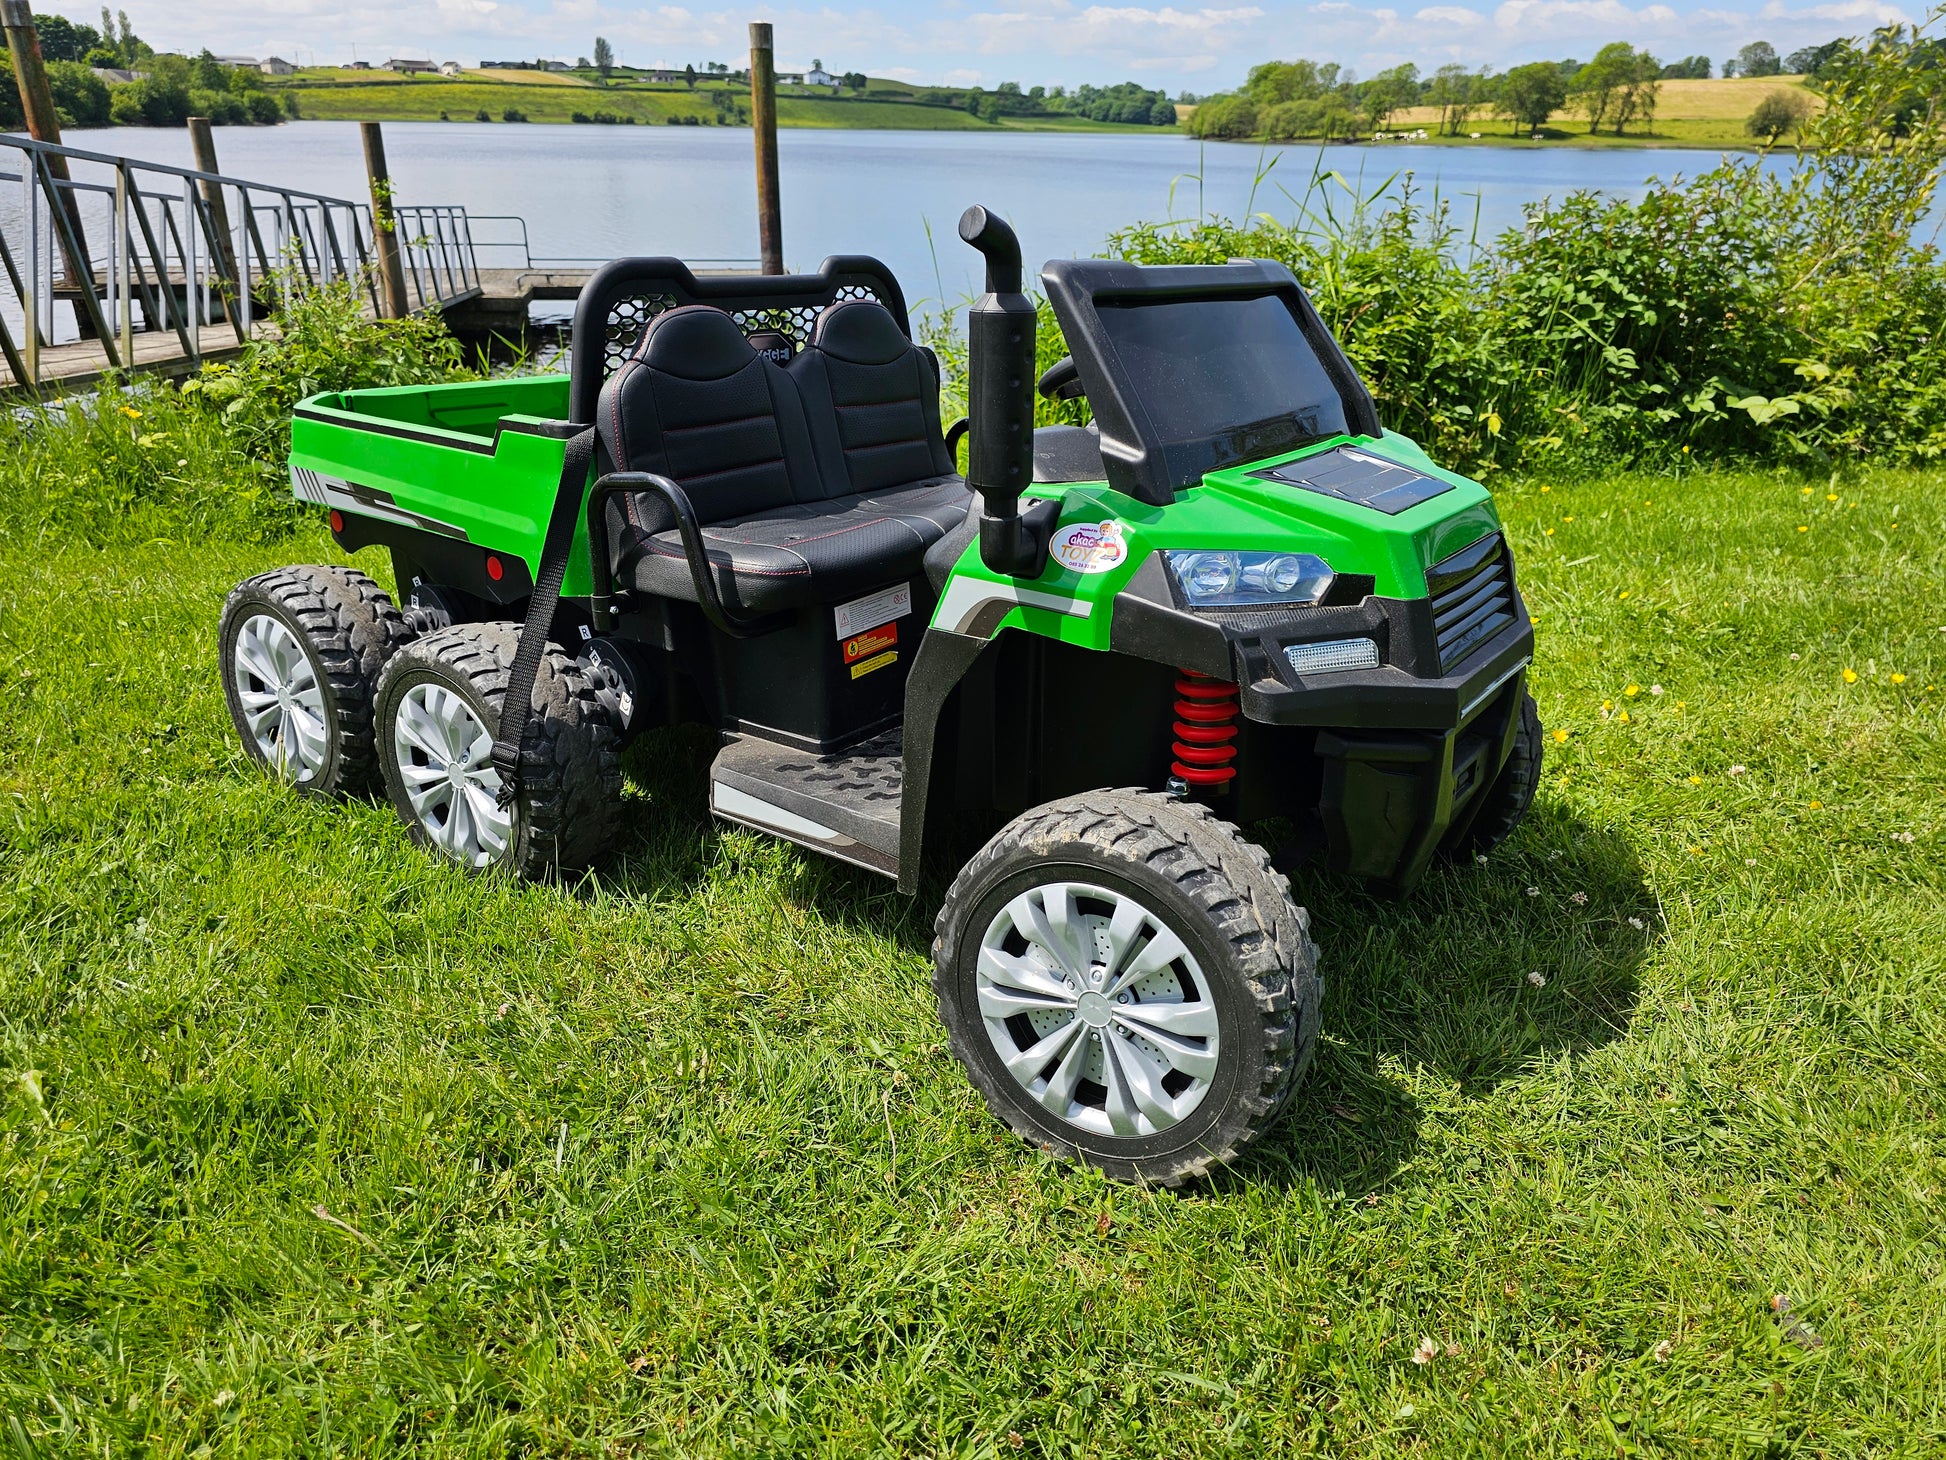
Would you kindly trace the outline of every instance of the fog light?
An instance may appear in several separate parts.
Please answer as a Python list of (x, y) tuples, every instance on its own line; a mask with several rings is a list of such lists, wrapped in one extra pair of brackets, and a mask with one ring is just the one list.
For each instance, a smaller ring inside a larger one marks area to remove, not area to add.
[(1380, 661), (1377, 644), (1366, 637), (1285, 646), (1284, 652), (1293, 670), (1299, 674), (1311, 674), (1378, 667)]

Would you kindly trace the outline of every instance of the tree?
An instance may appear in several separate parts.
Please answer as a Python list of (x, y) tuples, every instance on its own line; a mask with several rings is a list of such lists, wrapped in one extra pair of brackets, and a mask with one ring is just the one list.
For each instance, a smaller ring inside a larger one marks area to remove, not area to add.
[(1739, 74), (1748, 77), (1769, 77), (1781, 74), (1782, 64), (1773, 46), (1767, 41), (1754, 41), (1742, 47), (1737, 58)]
[(821, 59), (814, 57), (811, 63), (811, 70), (820, 71), (824, 69)]
[(78, 128), (104, 127), (111, 124), (111, 96), (107, 84), (86, 66), (76, 61), (50, 60), (45, 68), (51, 94), (64, 124)]
[(1545, 125), (1549, 118), (1566, 103), (1566, 87), (1560, 66), (1555, 63), (1542, 61), (1513, 68), (1502, 76), (1496, 99), (1496, 109), (1517, 125), (1536, 130)]
[(684, 78), (687, 88), (693, 92), (697, 79), (697, 72), (693, 63), (686, 63), (684, 70)]
[(868, 78), (864, 72), (848, 72), (841, 79), (841, 84), (846, 88), (857, 93), (863, 93), (868, 87)]
[(1845, 41), (1839, 40), (1815, 46), (1801, 48), (1788, 56), (1783, 63), (1784, 72), (1817, 79), (1830, 62), (1844, 52), (1846, 45)]
[(1627, 42), (1615, 42), (1602, 47), (1591, 61), (1578, 70), (1568, 90), (1569, 103), (1589, 118), (1589, 134), (1594, 134), (1634, 75), (1636, 68), (1636, 52)]
[(198, 87), (220, 92), (229, 90), (229, 68), (224, 66), (206, 47), (192, 61), (192, 84)]
[(1380, 72), (1360, 87), (1359, 101), (1365, 115), (1374, 129), (1383, 130), (1389, 126), (1393, 112), (1417, 104), (1420, 94), (1417, 66), (1410, 62)]
[(1745, 129), (1748, 134), (1774, 144), (1786, 133), (1799, 129), (1812, 111), (1811, 99), (1801, 91), (1774, 90), (1765, 95), (1746, 121)]
[(82, 61), (88, 53), (102, 44), (102, 35), (91, 27), (71, 22), (58, 14), (37, 17), (36, 24), (43, 56), (46, 61)]
[(612, 46), (604, 37), (598, 36), (594, 40), (593, 58), (595, 67), (603, 78), (607, 78), (614, 70), (614, 55)]
[(1662, 79), (1709, 79), (1711, 75), (1711, 63), (1708, 57), (1695, 54), (1664, 66), (1661, 73)]
[(1659, 92), (1661, 65), (1648, 51), (1644, 50), (1634, 54), (1631, 67), (1616, 103), (1614, 114), (1616, 135), (1621, 136), (1625, 127), (1631, 120), (1640, 120), (1646, 128), (1652, 128)]

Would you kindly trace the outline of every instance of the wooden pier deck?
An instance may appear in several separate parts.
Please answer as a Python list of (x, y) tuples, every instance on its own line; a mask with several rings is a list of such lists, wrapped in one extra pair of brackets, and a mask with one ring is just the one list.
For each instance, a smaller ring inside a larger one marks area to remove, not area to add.
[[(572, 301), (593, 273), (593, 268), (526, 267), (515, 269), (478, 269), (479, 288), (462, 292), (442, 306), (449, 325), (462, 339), (482, 343), (494, 335), (518, 340), (526, 333), (529, 305), (537, 301)], [(90, 389), (111, 373), (106, 350), (98, 339), (43, 346), (38, 354), (39, 391), (8, 373), (0, 383), (0, 399), (15, 401)], [(186, 354), (175, 329), (143, 329), (139, 320), (132, 338), (133, 370), (179, 380), (196, 371), (199, 363)], [(202, 362), (234, 358), (242, 349), (233, 326), (222, 321), (202, 327), (198, 333)], [(253, 321), (253, 335), (275, 334), (274, 315)], [(57, 301), (76, 298), (79, 292), (57, 291)], [(182, 281), (179, 277), (169, 281), (180, 291)]]

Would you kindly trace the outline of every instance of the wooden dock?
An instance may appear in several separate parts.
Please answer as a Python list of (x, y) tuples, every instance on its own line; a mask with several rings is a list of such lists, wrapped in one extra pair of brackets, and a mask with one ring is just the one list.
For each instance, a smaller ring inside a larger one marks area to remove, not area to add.
[[(485, 344), (495, 338), (519, 342), (526, 338), (530, 305), (537, 301), (573, 301), (594, 271), (590, 268), (525, 268), (477, 270), (478, 287), (461, 292), (442, 305), (442, 313), (455, 335), (468, 344)], [(130, 338), (133, 371), (176, 379), (186, 378), (204, 362), (236, 358), (242, 348), (233, 325), (221, 321), (201, 327), (197, 337), (201, 352), (200, 362), (185, 353), (177, 330), (137, 328)], [(22, 380), (0, 385), (0, 399), (15, 401), (91, 389), (111, 373), (107, 352), (98, 339), (43, 346), (38, 355), (39, 392)], [(257, 336), (275, 334), (275, 313), (254, 319), (252, 333)], [(55, 297), (63, 303), (79, 297), (79, 291), (59, 291)], [(180, 299), (182, 280), (171, 281)]]

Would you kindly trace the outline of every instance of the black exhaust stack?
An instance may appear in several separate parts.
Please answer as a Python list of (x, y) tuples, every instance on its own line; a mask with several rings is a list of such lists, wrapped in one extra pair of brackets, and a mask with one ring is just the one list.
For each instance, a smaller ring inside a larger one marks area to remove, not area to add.
[(1061, 509), (1058, 501), (1040, 498), (1021, 511), (1020, 494), (1032, 482), (1037, 310), (1023, 293), (1020, 245), (1010, 225), (977, 204), (962, 214), (959, 236), (985, 256), (985, 292), (970, 308), (968, 319), (970, 435), (968, 485), (981, 496), (980, 540), (982, 560), (990, 570), (1022, 578), (1038, 578), (1046, 564), (1049, 541)]

